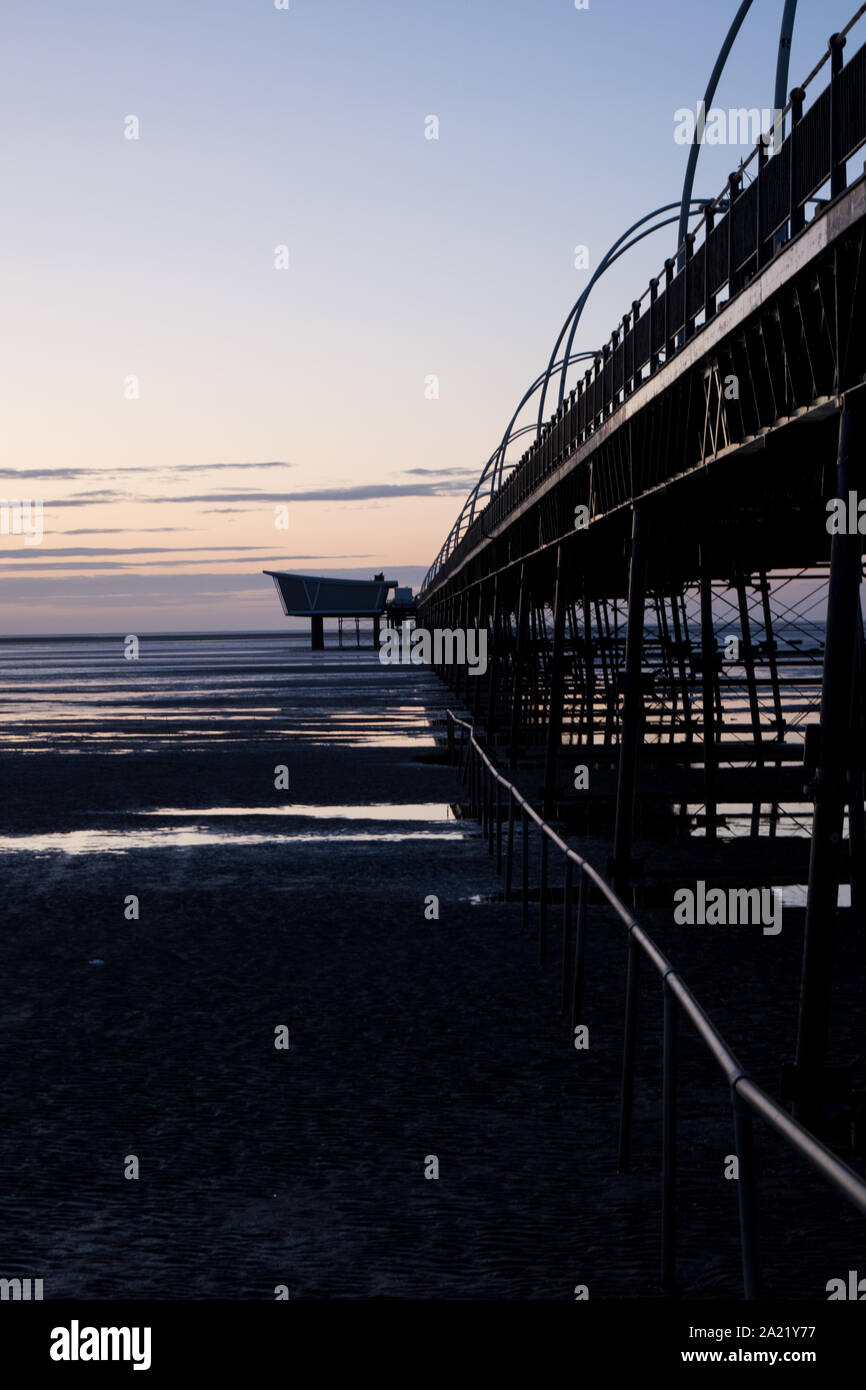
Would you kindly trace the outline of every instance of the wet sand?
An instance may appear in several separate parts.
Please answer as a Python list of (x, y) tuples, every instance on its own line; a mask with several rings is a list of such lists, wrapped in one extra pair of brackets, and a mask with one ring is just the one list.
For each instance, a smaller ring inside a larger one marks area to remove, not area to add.
[[(4, 739), (0, 761), (5, 796), (0, 825), (4, 1068), (0, 1080), (0, 1200), (5, 1276), (44, 1278), (45, 1298), (273, 1299), (276, 1284), (287, 1284), (292, 1298), (571, 1299), (579, 1283), (595, 1298), (659, 1298), (659, 985), (646, 979), (633, 1174), (614, 1173), (625, 942), (603, 911), (595, 914), (588, 964), (590, 1051), (576, 1053), (558, 1011), (557, 938), (548, 970), (538, 970), (535, 933), (521, 930), (520, 906), (500, 901), (502, 888), (476, 824), (454, 817), (463, 790), (436, 748), (447, 694), (430, 672), (381, 667), (371, 652), (307, 654), (298, 642), (143, 646), (140, 663), (123, 663), (110, 651), (3, 652)], [(721, 1176), (731, 1145), (728, 1101), (719, 1076), (690, 1047), (683, 1067), (681, 1292), (690, 1297), (740, 1296), (735, 1185)], [(762, 1190), (771, 1195), (766, 1278), (779, 1295), (822, 1299), (825, 1281), (855, 1265), (861, 1229), (815, 1179), (792, 1191), (779, 1145), (762, 1137)], [(720, 985), (719, 950), (690, 950), (697, 995), (743, 1033), (743, 1060), (771, 1074), (788, 1021), (786, 1003), (770, 1004), (761, 1037), (745, 1038), (756, 1010), (735, 979)], [(278, 1025), (290, 1028), (289, 1051), (273, 1048)], [(276, 766), (289, 768), (289, 791), (274, 789)], [(141, 1177), (124, 1179), (126, 1156), (137, 1155)], [(427, 896), (439, 897), (439, 920), (424, 919)], [(784, 948), (789, 973), (798, 952), (793, 932)], [(129, 894), (139, 898), (139, 920), (123, 915)], [(423, 1176), (431, 1155), (439, 1159), (439, 1180)], [(777, 961), (755, 987), (772, 990)]]

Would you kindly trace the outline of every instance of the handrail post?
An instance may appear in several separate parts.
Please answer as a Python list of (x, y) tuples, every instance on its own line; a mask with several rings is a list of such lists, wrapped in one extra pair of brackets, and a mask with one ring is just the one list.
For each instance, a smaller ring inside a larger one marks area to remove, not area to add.
[(734, 243), (734, 210), (741, 191), (742, 175), (738, 172), (729, 174), (728, 187), (728, 288), (729, 298), (733, 298), (740, 288), (739, 278), (739, 269), (737, 264)]
[(496, 847), (497, 873), (501, 875), (502, 869), (503, 847), (502, 817), (501, 804), (501, 784), (497, 777), (496, 782), (495, 813), (496, 823)]
[(714, 230), (715, 220), (714, 210), (710, 206), (705, 213), (704, 254), (704, 320), (706, 325), (716, 313), (716, 298), (712, 290), (711, 268), (710, 261), (710, 239)]
[[(628, 369), (628, 358), (627, 347), (630, 329), (630, 315), (626, 314), (621, 319), (623, 358), (623, 402), (631, 394), (632, 386), (631, 374)], [(634, 342), (632, 336), (632, 352)]]
[(595, 431), (603, 418), (603, 414), (598, 407), (599, 403), (598, 398), (602, 392), (599, 386), (599, 380), (601, 373), (601, 368), (602, 354), (597, 352), (593, 360), (593, 404), (592, 423), (593, 431)]
[(674, 262), (673, 258), (667, 258), (664, 264), (665, 280), (664, 323), (664, 333), (665, 363), (669, 361), (673, 353), (674, 344), (671, 317), (671, 298)]
[(716, 644), (714, 632), (712, 605), (712, 572), (708, 556), (701, 546), (700, 563), (701, 653), (703, 745), (706, 823), (705, 832), (708, 840), (715, 840), (717, 832), (716, 782), (717, 750), (717, 736), (715, 716), (716, 684)]
[(529, 920), (529, 839), (528, 835), (529, 819), (527, 812), (524, 808), (522, 814), (521, 836), (522, 870), (522, 925), (524, 929), (528, 928)]
[(790, 92), (791, 112), (791, 130), (789, 140), (789, 232), (791, 239), (804, 228), (805, 222), (805, 208), (800, 204), (799, 193), (799, 167), (798, 162), (801, 143), (801, 133), (799, 126), (803, 116), (803, 105), (806, 93), (803, 88), (796, 87)]
[(564, 640), (566, 613), (566, 580), (563, 547), (561, 543), (557, 546), (554, 603), (553, 640), (550, 673), (550, 695), (544, 778), (543, 803), (543, 815), (545, 819), (552, 817), (556, 781), (557, 761), (561, 749), (564, 694)]
[(835, 197), (847, 188), (846, 166), (842, 156), (841, 104), (839, 93), (840, 85), (839, 80), (843, 65), (843, 51), (847, 38), (835, 32), (828, 41), (831, 54), (830, 109), (831, 198)]
[(497, 685), (499, 654), (499, 643), (498, 638), (501, 621), (501, 599), (499, 574), (494, 575), (492, 612), (490, 622), (490, 650), (488, 664), (488, 691), (486, 727), (486, 739), (488, 747), (492, 746), (496, 730), (497, 704)]
[(630, 929), (629, 934), (623, 1052), (621, 1082), (618, 1155), (617, 1168), (620, 1173), (630, 1172), (631, 1152), (631, 1139), (638, 1007), (639, 997), (639, 948)]
[(506, 878), (505, 901), (512, 901), (512, 889), (514, 854), (515, 822), (515, 803), (513, 790), (509, 785), (509, 799), (508, 828), (506, 862)]
[(640, 507), (635, 507), (633, 515), (631, 556), (629, 579), (624, 691), (617, 786), (613, 856), (614, 881), (617, 894), (625, 900), (629, 882), (638, 758), (643, 736), (644, 706), (640, 685), (641, 679), (647, 574), (645, 526)]
[(539, 913), (539, 936), (538, 943), (539, 965), (544, 966), (547, 961), (547, 949), (548, 867), (549, 845), (548, 837), (542, 828), (539, 828), (540, 846)]
[(590, 890), (590, 882), (585, 869), (581, 868), (579, 882), (577, 916), (574, 937), (572, 987), (571, 996), (571, 1024), (572, 1034), (580, 1021), (583, 1008), (585, 930)]
[(516, 767), (518, 745), (520, 733), (520, 721), (522, 698), (522, 678), (528, 632), (528, 621), (529, 597), (527, 591), (527, 577), (525, 563), (521, 563), (516, 621), (516, 638), (513, 669), (511, 719), (509, 746), (509, 765), (512, 770)]
[(478, 759), (479, 771), (480, 818), (482, 835), (486, 838), (487, 832), (487, 770), (480, 755)]
[(649, 332), (650, 351), (649, 366), (649, 373), (651, 377), (658, 369), (659, 356), (655, 346), (654, 319), (655, 321), (654, 307), (658, 297), (659, 278), (652, 278), (650, 282)]
[[(463, 593), (456, 599), (457, 617), (457, 626), (461, 628), (468, 628), (469, 598), (468, 593)], [(468, 684), (468, 666), (465, 670), (459, 663), (454, 662), (454, 689), (455, 697), (459, 698), (464, 681)]]
[(737, 1187), (743, 1275), (744, 1299), (751, 1301), (759, 1298), (759, 1284), (757, 1242), (756, 1187), (751, 1113), (738, 1094), (735, 1083), (732, 1087), (732, 1100), (735, 1136), (735, 1146), (738, 1163)]
[(470, 808), (473, 818), (477, 817), (479, 810), (479, 779), (478, 774), (479, 762), (475, 745), (470, 734), (470, 742), (471, 766), (472, 770), (471, 777), (471, 793)]
[[(480, 651), (480, 640), (479, 635), (482, 628), (482, 617), (484, 617), (484, 625), (486, 630), (486, 619), (484, 607), (484, 583), (480, 582), (478, 586), (478, 602), (475, 623), (476, 636), (475, 641), (475, 652)], [(473, 720), (477, 726), (480, 712), (480, 703), (481, 683), (480, 678), (475, 680), (472, 690), (472, 699), (471, 704)], [(467, 669), (467, 684), (468, 682), (468, 667)]]
[(760, 271), (765, 262), (763, 229), (765, 201), (766, 203), (765, 172), (768, 157), (766, 144), (762, 134), (758, 144), (757, 167), (755, 178), (756, 189), (755, 204), (756, 232), (756, 271)]
[[(611, 345), (609, 341), (603, 345), (602, 352), (602, 403), (601, 418), (603, 422), (613, 411), (613, 379), (614, 375), (613, 368), (611, 368), (611, 400), (607, 395), (607, 366), (611, 359)], [(612, 339), (616, 337), (615, 330)]]
[(692, 231), (686, 234), (684, 245), (683, 282), (683, 317), (682, 342), (689, 342), (694, 335), (695, 329), (695, 319), (689, 315), (689, 293), (692, 263), (694, 256), (694, 249), (695, 235)]
[(568, 1000), (571, 925), (573, 893), (573, 860), (566, 855), (565, 872), (563, 886), (562, 944), (561, 963), (561, 988), (560, 1011), (564, 1016), (567, 1010)]
[(494, 797), (493, 795), (495, 780), (494, 775), (489, 768), (485, 768), (487, 783), (487, 826), (488, 852), (491, 857), (494, 852), (494, 829), (493, 806)]
[(663, 1105), (662, 1138), (662, 1289), (669, 1293), (674, 1291), (676, 1284), (676, 1203), (677, 1053), (678, 1017), (676, 1001), (665, 977), (663, 984)]

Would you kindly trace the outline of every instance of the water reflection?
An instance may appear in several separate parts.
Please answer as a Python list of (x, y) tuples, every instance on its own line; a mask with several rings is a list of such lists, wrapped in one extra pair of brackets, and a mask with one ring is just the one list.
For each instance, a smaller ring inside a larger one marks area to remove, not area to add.
[(461, 831), (318, 832), (279, 834), (232, 833), (201, 826), (181, 828), (156, 828), (138, 831), (84, 830), (0, 837), (0, 854), (29, 853), (58, 853), (67, 855), (124, 854), (138, 850), (193, 848), (223, 846), (281, 845), (295, 843), (318, 844), (339, 840), (340, 844), (367, 842), (403, 844), (407, 841), (432, 840), (463, 840), (468, 837)]
[(257, 816), (280, 817), (291, 816), (321, 819), (422, 821), (444, 821), (456, 819), (452, 810), (447, 804), (435, 802), (416, 804), (385, 803), (358, 805), (311, 805), (296, 803), (279, 807), (211, 807), (194, 809), (184, 808), (160, 808), (136, 813), (141, 815), (167, 817), (240, 817)]

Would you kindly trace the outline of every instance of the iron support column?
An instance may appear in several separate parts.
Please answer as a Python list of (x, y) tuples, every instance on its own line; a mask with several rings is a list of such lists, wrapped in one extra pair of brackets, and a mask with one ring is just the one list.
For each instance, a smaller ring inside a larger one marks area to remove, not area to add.
[[(847, 790), (847, 772), (852, 759), (850, 732), (852, 683), (855, 671), (857, 623), (861, 622), (860, 595), (862, 540), (853, 517), (854, 535), (843, 532), (832, 537), (821, 703), (818, 761), (814, 785), (815, 804), (810, 859), (796, 1057), (801, 1120), (810, 1128), (820, 1106), (821, 1073), (826, 1063), (836, 915), (842, 856), (842, 833)], [(840, 424), (835, 497), (843, 499), (847, 513), (850, 495), (863, 475), (863, 403), (846, 397)]]
[(633, 517), (625, 664), (625, 680), (618, 775), (613, 855), (614, 880), (617, 893), (624, 899), (627, 890), (632, 843), (637, 766), (643, 726), (643, 700), (641, 688), (641, 675), (647, 568), (645, 549), (645, 527), (642, 523), (640, 508), (635, 508)]
[(543, 814), (546, 819), (551, 816), (556, 779), (557, 759), (561, 747), (564, 692), (564, 638), (566, 607), (565, 595), (566, 581), (562, 544), (557, 546), (553, 630), (553, 647), (550, 676), (550, 697), (544, 781)]

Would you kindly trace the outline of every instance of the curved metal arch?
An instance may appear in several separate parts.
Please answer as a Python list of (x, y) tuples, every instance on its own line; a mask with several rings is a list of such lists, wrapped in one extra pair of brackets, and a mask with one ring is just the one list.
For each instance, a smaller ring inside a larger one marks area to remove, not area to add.
[[(787, 104), (787, 87), (790, 57), (790, 50), (797, 4), (797, 0), (785, 0), (780, 32), (774, 92), (774, 111), (783, 109)], [(711, 106), (720, 78), (737, 35), (754, 0), (742, 0), (717, 58), (703, 100), (705, 113)], [(691, 199), (701, 142), (695, 139), (690, 148), (682, 194), (677, 249), (681, 247), (687, 233), (688, 207)]]
[[(476, 503), (481, 484), (493, 465), (490, 498), (497, 481), (502, 484), (505, 454), (509, 441), (533, 430), (539, 435), (543, 426), (547, 387), (554, 371), (561, 371), (558, 402), (562, 406), (567, 369), (574, 361), (595, 356), (594, 351), (570, 356), (576, 329), (592, 287), (611, 264), (641, 239), (673, 221), (678, 220), (678, 251), (684, 241), (694, 206), (706, 207), (711, 200), (693, 198), (692, 194), (701, 142), (693, 142), (689, 154), (678, 218), (670, 218), (652, 228), (648, 228), (625, 246), (628, 237), (653, 218), (676, 208), (677, 204), (668, 204), (640, 219), (613, 243), (563, 324), (547, 368), (526, 392), (512, 418), (499, 447), (489, 459), (425, 578), (423, 588), (449, 553), (453, 536), (459, 541), (459, 530), (468, 506), (470, 510), (469, 525), (474, 518)], [(781, 25), (774, 92), (774, 113), (786, 106), (791, 44), (798, 0), (785, 0)], [(709, 109), (734, 42), (754, 0), (742, 0), (715, 63), (704, 97), (704, 110)], [(543, 382), (537, 423), (512, 430), (520, 411)], [(556, 363), (556, 355), (570, 324), (571, 331), (563, 358)]]
[[(544, 380), (545, 374), (541, 373), (524, 394), (512, 416), (500, 443), (491, 455), (484, 467), (478, 481), (467, 499), (463, 509), (472, 502), (469, 525), (474, 518), (474, 505), (482, 484), (492, 465), (493, 477), (490, 494), (492, 499), (494, 486), (498, 485), (496, 479), (501, 483), (505, 454), (511, 439), (535, 429), (535, 425), (523, 427), (515, 433), (514, 426), (521, 411)], [(597, 356), (594, 351), (585, 351), (574, 355), (569, 365), (577, 361)], [(557, 368), (564, 364), (558, 363)]]
[[(422, 587), (426, 587), (428, 582), (459, 541), (461, 529), (469, 509), (467, 525), (471, 525), (475, 515), (475, 507), (482, 484), (492, 466), (494, 476), (491, 483), (490, 498), (494, 495), (493, 491), (498, 473), (498, 480), (501, 484), (505, 454), (509, 442), (527, 433), (534, 432), (536, 428), (534, 422), (514, 431), (514, 425), (521, 410), (544, 380), (545, 373), (541, 373), (524, 394), (508, 425), (502, 440), (485, 464), (478, 480), (469, 494), (425, 577)], [(571, 362), (597, 356), (594, 351), (577, 353)], [(555, 370), (563, 364), (557, 362)]]
[[(723, 70), (736, 37), (751, 7), (753, 0), (742, 0), (736, 15), (729, 29), (716, 60), (703, 99), (703, 108), (705, 112), (710, 108)], [(686, 237), (688, 224), (688, 209), (691, 199), (701, 142), (695, 138), (690, 148), (682, 194), (677, 242), (677, 250), (681, 247)], [(699, 133), (696, 128), (695, 137)]]
[[(542, 385), (549, 373), (549, 368), (547, 373), (541, 373), (524, 395), (511, 418), (497, 452), (499, 460), (499, 482), (501, 485), (505, 454), (508, 444), (511, 440), (513, 427), (521, 411), (538, 388)], [(568, 360), (562, 359), (554, 366), (553, 370), (564, 369), (578, 361), (593, 358), (597, 355), (597, 350), (581, 351), (571, 356)], [(518, 432), (525, 433), (529, 427)], [(537, 430), (537, 425), (530, 428)]]
[[(676, 215), (644, 230), (630, 242), (626, 239), (647, 221), (661, 212), (676, 210), (678, 204), (671, 203), (642, 218), (618, 238), (609, 249), (577, 303), (566, 320), (557, 343), (557, 347), (576, 312), (578, 316), (573, 322), (566, 355), (558, 361), (554, 359), (525, 392), (513, 414), (500, 444), (486, 462), (477, 482), (471, 490), (424, 580), (424, 587), (461, 539), (461, 527), (473, 524), (481, 486), (492, 467), (493, 473), (489, 494), (490, 500), (503, 479), (505, 455), (511, 439), (533, 431), (538, 435), (539, 431), (537, 423), (523, 427), (515, 432), (513, 427), (520, 412), (538, 389), (543, 385), (545, 392), (552, 374), (560, 372), (559, 406), (563, 401), (567, 369), (577, 361), (597, 358), (598, 349), (572, 354), (571, 349), (580, 313), (591, 289), (601, 274), (623, 254), (645, 237), (677, 220)], [(697, 211), (708, 205), (709, 199), (694, 199)]]
[[(622, 255), (647, 236), (678, 220), (676, 216), (671, 216), (642, 231), (630, 241), (608, 256), (602, 269), (607, 269)], [(565, 352), (570, 353), (576, 331), (586, 300), (583, 301), (574, 317)], [(564, 396), (565, 380), (565, 370), (561, 372), (558, 403), (561, 407)], [(692, 200), (697, 204), (691, 215), (695, 215), (699, 211), (707, 206), (711, 200)]]
[[(556, 340), (545, 376), (549, 379), (556, 369), (554, 364), (564, 337), (575, 316), (579, 319), (591, 291), (601, 276), (616, 257), (616, 253), (629, 248), (622, 244), (647, 222), (660, 215), (678, 208), (679, 204), (672, 203), (662, 206), (640, 218), (614, 242), (605, 254), (578, 300), (569, 313)], [(546, 381), (539, 404), (538, 423), (537, 427), (539, 434), (543, 426), (547, 386)], [(576, 330), (576, 321), (569, 336), (564, 356), (569, 358)], [(559, 403), (561, 405), (564, 394), (564, 380), (561, 380)], [(707, 200), (692, 199), (692, 202), (702, 207), (706, 206)]]
[[(785, 4), (779, 38), (774, 99), (774, 113), (783, 110), (788, 103), (788, 83), (791, 48), (797, 5), (797, 0), (785, 0)], [(780, 139), (784, 139), (784, 121), (779, 132)]]

